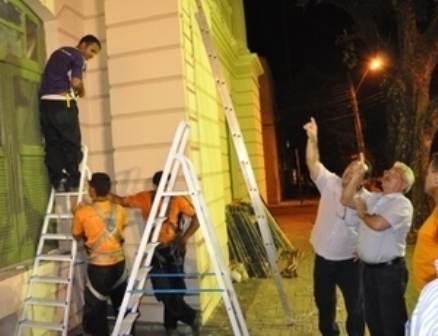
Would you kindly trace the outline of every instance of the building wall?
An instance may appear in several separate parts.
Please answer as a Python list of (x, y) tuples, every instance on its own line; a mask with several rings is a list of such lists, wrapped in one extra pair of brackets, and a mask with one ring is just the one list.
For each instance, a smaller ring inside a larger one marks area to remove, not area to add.
[(281, 202), (281, 185), (279, 159), (278, 155), (277, 136), (274, 111), (275, 107), (275, 98), (272, 74), (271, 73), (268, 62), (263, 57), (260, 60), (265, 72), (259, 77), (260, 89), (260, 100), (263, 135), (264, 158), (267, 193), (266, 195), (268, 204), (276, 204)]
[[(192, 129), (188, 154), (196, 168), (221, 246), (227, 258), (227, 238), (225, 220), (225, 206), (234, 198), (245, 198), (247, 191), (230, 140), (221, 104), (194, 15), (196, 10), (194, 1), (129, 0), (120, 5), (118, 0), (76, 0), (74, 7), (68, 0), (42, 0), (46, 32), (48, 54), (61, 45), (75, 45), (80, 37), (88, 33), (97, 35), (103, 43), (101, 55), (89, 62), (85, 79), (86, 98), (80, 101), (80, 118), (84, 141), (90, 149), (89, 167), (94, 171), (105, 171), (115, 178), (115, 192), (124, 195), (151, 188), (150, 178), (156, 170), (162, 169), (177, 125), (182, 120), (188, 121)], [(214, 37), (255, 173), (262, 195), (266, 194), (258, 84), (257, 80), (262, 71), (258, 58), (246, 49), (243, 10), (241, 1), (203, 1)], [(189, 271), (206, 271), (211, 269), (201, 234), (197, 233), (189, 247), (187, 265)], [(138, 211), (130, 213), (133, 223), (128, 230), (125, 244), (130, 265), (142, 230), (142, 223), (138, 220)], [(207, 318), (219, 300), (220, 296), (203, 295), (189, 298), (189, 302), (200, 307)], [(145, 298), (141, 320), (162, 320), (161, 306), (152, 298)], [(194, 286), (215, 287), (214, 280), (205, 278), (193, 282)], [(42, 7), (38, 0), (25, 0), (32, 8)], [(27, 273), (17, 273), (22, 285), (26, 282)], [(19, 301), (14, 310), (19, 311)]]

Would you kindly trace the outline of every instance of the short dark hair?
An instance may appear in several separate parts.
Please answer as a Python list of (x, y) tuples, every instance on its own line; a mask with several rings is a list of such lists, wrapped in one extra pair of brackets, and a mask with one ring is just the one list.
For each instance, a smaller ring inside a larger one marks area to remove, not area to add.
[(99, 172), (95, 173), (94, 173), (89, 181), (89, 185), (96, 191), (96, 195), (102, 197), (104, 197), (108, 195), (111, 189), (111, 181), (109, 175), (105, 173)]
[[(152, 181), (155, 186), (158, 186), (161, 180), (163, 173), (163, 171), (159, 171), (155, 172), (155, 173), (152, 178)], [(168, 180), (170, 179), (170, 175), (169, 174)]]
[(82, 37), (79, 42), (78, 45), (80, 45), (83, 43), (85, 43), (87, 46), (94, 43), (98, 45), (99, 49), (101, 49), (101, 43), (99, 39), (95, 36), (90, 34)]

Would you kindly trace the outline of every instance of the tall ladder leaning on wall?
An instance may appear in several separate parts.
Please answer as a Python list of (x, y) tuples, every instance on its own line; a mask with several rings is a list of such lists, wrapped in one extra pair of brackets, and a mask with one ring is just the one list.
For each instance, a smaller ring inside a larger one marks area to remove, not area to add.
[(291, 312), (276, 261), (276, 251), (274, 242), (270, 231), (267, 217), (265, 211), (268, 211), (264, 204), (259, 191), (245, 144), (235, 112), (235, 109), (231, 98), (229, 92), (217, 53), (216, 54), (215, 48), (201, 0), (195, 0), (197, 7), (196, 17), (203, 41), (206, 52), (215, 78), (217, 89), (222, 101), (222, 105), (233, 141), (240, 165), (251, 201), (257, 220), (258, 225), (264, 244), (268, 259), (285, 315), (287, 324), (294, 324)]
[[(81, 174), (79, 187), (77, 192), (56, 192), (53, 187), (50, 195), (33, 266), (24, 300), (23, 309), (18, 325), (18, 336), (33, 335), (32, 331), (54, 331), (57, 335), (68, 336), (69, 322), (73, 288), (75, 281), (80, 282), (82, 279), (75, 275), (75, 269), (81, 262), (77, 259), (78, 253), (78, 244), (71, 234), (71, 227), (73, 216), (71, 211), (72, 205), (80, 202), (87, 193), (87, 181), (90, 177), (91, 173), (87, 165), (88, 155), (88, 148), (83, 144), (83, 159), (81, 165)], [(39, 318), (35, 318), (36, 307), (40, 308)], [(45, 293), (48, 287), (51, 293), (42, 297), (40, 293)], [(48, 242), (57, 243), (56, 249), (52, 244), (48, 246)], [(80, 295), (80, 300), (84, 300)]]
[[(184, 154), (189, 140), (190, 128), (189, 124), (182, 121), (177, 129), (163, 172), (163, 176), (156, 192), (152, 206), (130, 275), (127, 289), (111, 336), (130, 335), (133, 324), (139, 315), (138, 306), (143, 295), (160, 293), (185, 294), (198, 294), (202, 292), (216, 292), (221, 293), (235, 336), (249, 336), (248, 330), (236, 295), (222, 250), (216, 235), (215, 229), (192, 162)], [(144, 288), (148, 277), (156, 276), (150, 273), (152, 257), (158, 245), (158, 237), (162, 224), (165, 220), (169, 201), (172, 196), (190, 196), (195, 210), (214, 272), (208, 273), (185, 273), (159, 274), (160, 277), (194, 277), (215, 276), (218, 284), (218, 288), (197, 288), (158, 290)], [(175, 183), (180, 172), (184, 178), (188, 190), (175, 190)]]

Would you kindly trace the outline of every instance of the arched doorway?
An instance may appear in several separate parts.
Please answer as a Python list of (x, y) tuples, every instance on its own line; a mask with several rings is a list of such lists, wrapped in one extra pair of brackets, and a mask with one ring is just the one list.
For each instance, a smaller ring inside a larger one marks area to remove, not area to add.
[(33, 257), (38, 239), (48, 198), (49, 190), (44, 163), (44, 156), (39, 124), (38, 99), (37, 91), (39, 79), (45, 60), (43, 23), (21, 0), (2, 1), (0, 3), (0, 160), (0, 235), (0, 268)]

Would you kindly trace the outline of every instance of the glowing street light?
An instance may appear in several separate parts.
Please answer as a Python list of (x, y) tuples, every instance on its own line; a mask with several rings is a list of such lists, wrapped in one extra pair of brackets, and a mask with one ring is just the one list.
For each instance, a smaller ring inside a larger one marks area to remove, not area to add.
[(378, 58), (374, 58), (370, 63), (363, 75), (356, 88), (354, 86), (349, 72), (348, 77), (351, 97), (353, 110), (355, 130), (358, 149), (359, 152), (364, 153), (365, 149), (362, 127), (359, 110), (358, 103), (356, 95), (360, 88), (363, 82), (370, 70), (373, 71), (379, 69), (382, 65), (382, 61)]

